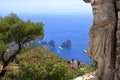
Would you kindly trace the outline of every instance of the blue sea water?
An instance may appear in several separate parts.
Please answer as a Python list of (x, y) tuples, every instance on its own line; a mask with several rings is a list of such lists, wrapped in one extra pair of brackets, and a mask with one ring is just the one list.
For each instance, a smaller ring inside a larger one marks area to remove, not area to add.
[[(43, 22), (45, 24), (44, 28), (45, 32), (45, 36), (43, 40), (44, 41), (50, 42), (48, 41), (53, 40), (56, 42), (56, 49), (52, 51), (54, 52), (60, 56), (64, 59), (73, 59), (78, 60), (85, 63), (91, 63), (91, 61), (88, 55), (86, 54), (85, 54), (84, 50), (88, 48), (88, 41), (89, 37), (88, 32), (89, 32), (89, 28), (92, 22), (92, 16), (90, 15), (51, 15), (47, 14), (45, 15), (21, 15), (19, 16), (25, 20), (30, 19), (31, 21), (38, 22)], [(72, 44), (72, 45), (71, 49), (67, 49), (65, 50), (61, 48), (60, 47), (61, 43), (67, 40), (71, 40)]]

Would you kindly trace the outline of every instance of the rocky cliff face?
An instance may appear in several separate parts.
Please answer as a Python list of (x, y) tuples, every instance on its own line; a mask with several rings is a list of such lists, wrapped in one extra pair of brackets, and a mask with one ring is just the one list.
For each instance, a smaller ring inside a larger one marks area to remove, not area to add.
[(89, 47), (88, 51), (91, 56), (97, 63), (97, 71), (96, 75), (98, 76), (100, 80), (120, 80), (120, 12), (119, 14), (120, 6), (120, 0), (83, 0), (86, 2), (91, 4), (93, 12), (94, 18), (92, 26), (91, 26), (89, 34), (90, 34)]

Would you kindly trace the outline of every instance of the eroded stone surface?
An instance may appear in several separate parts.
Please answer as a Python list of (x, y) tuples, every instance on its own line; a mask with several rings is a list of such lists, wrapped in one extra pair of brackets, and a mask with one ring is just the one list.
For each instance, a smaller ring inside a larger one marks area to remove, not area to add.
[(97, 66), (98, 70), (97, 74), (101, 80), (114, 80), (115, 64), (115, 52), (114, 47), (115, 49), (115, 42), (114, 44), (116, 36), (115, 33), (116, 33), (115, 31), (117, 30), (115, 30), (117, 26), (116, 23), (116, 19), (117, 21), (115, 7), (113, 0), (89, 0), (90, 3), (92, 7), (93, 11), (94, 18), (92, 26), (91, 26), (89, 34), (90, 34), (89, 47), (88, 51), (92, 58), (97, 62)]
[(117, 30), (116, 35), (117, 40), (120, 40), (120, 30)]
[(119, 12), (120, 10), (120, 0), (117, 0), (116, 3), (116, 7)]
[(99, 80), (98, 75), (97, 77), (96, 72), (97, 71), (93, 72), (87, 74), (80, 77), (78, 77), (75, 79), (73, 80)]
[(97, 71), (93, 72), (87, 74), (83, 76), (82, 80), (99, 80), (98, 76), (96, 75), (97, 73)]
[[(116, 33), (116, 41), (117, 39), (116, 43), (117, 47), (116, 45), (116, 66), (115, 75), (115, 79), (113, 80), (120, 80), (120, 10), (118, 13), (118, 21)], [(119, 6), (120, 6), (120, 5), (119, 4)], [(119, 0), (119, 1), (120, 1), (120, 0)]]

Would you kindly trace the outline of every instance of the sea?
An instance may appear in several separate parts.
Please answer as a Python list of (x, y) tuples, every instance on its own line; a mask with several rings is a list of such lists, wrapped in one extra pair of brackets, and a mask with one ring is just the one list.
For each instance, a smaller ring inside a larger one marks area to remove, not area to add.
[[(93, 19), (92, 15), (86, 14), (72, 14), (66, 15), (68, 14), (62, 15), (64, 14), (60, 15), (62, 14), (55, 15), (51, 14), (31, 14), (27, 15), (22, 14), (18, 15), (18, 16), (24, 20), (30, 19), (31, 21), (36, 22), (43, 22), (44, 24), (44, 33), (45, 35), (42, 41), (50, 42), (48, 41), (52, 40), (55, 41), (56, 47), (57, 48), (52, 49), (52, 53), (53, 52), (58, 55), (64, 59), (70, 60), (72, 59), (77, 60), (81, 62), (88, 63), (86, 64), (91, 64), (92, 62), (89, 56), (86, 52), (86, 51), (88, 48), (89, 33), (89, 29), (92, 23), (92, 17)], [(63, 49), (61, 46), (61, 44), (65, 41), (67, 40), (70, 40), (71, 42), (71, 48), (67, 49)]]

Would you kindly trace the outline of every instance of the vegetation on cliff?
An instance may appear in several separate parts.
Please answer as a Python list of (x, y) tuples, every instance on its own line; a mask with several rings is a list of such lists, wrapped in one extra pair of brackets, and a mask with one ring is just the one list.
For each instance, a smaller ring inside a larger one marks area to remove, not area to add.
[[(21, 51), (24, 47), (24, 44), (27, 42), (29, 42), (37, 38), (42, 39), (44, 35), (43, 25), (44, 27), (43, 23), (39, 22), (41, 23), (36, 23), (29, 21), (31, 20), (24, 21), (21, 19), (15, 14), (11, 13), (11, 14), (5, 17), (4, 18), (0, 17), (0, 54), (1, 58), (0, 59), (2, 63), (3, 67), (1, 72), (0, 73), (0, 78), (2, 75), (3, 77), (6, 71), (6, 69), (5, 69), (16, 57)], [(8, 54), (9, 54), (10, 45), (13, 41), (17, 46), (17, 49), (7, 58), (5, 60), (5, 55)]]
[[(25, 44), (30, 42), (38, 38), (41, 39), (44, 37), (43, 23), (36, 23), (29, 21), (31, 20), (24, 21), (17, 16), (17, 15), (12, 13), (12, 14), (9, 15), (3, 18), (1, 16), (0, 21), (0, 54), (1, 58), (0, 59), (1, 65), (0, 75), (0, 79), (5, 80), (9, 80), (7, 79), (13, 80), (17, 79), (18, 80), (69, 80), (74, 78), (78, 76), (84, 75), (86, 73), (90, 72), (94, 70), (94, 67), (89, 65), (81, 64), (80, 65), (76, 70), (73, 66), (73, 63), (72, 65), (67, 63), (67, 60), (64, 60), (60, 57), (51, 52), (46, 48), (41, 46), (37, 47), (25, 47)], [(67, 44), (71, 44), (71, 42), (69, 41), (66, 42), (67, 46), (72, 46)], [(14, 46), (13, 44), (14, 42)], [(49, 44), (51, 44), (50, 42)]]
[(29, 48), (23, 49), (20, 54), (16, 56), (15, 62), (12, 63), (8, 65), (8, 67), (6, 69), (7, 71), (5, 75), (2, 79), (4, 80), (5, 79), (10, 79), (14, 80), (12, 79), (23, 80), (69, 80), (79, 76), (81, 76), (92, 71), (94, 71), (94, 67), (90, 66), (91, 65), (80, 64), (80, 67), (76, 69), (70, 66), (72, 65), (68, 64), (66, 60), (64, 60), (60, 57), (51, 52), (49, 52), (47, 48), (41, 47), (34, 48), (30, 47)]

